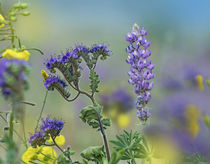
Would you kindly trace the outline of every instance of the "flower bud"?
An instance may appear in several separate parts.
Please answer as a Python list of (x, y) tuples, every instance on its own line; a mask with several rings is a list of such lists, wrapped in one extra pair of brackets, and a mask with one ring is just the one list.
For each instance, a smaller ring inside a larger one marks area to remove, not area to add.
[(26, 12), (22, 12), (21, 15), (25, 16), (29, 16), (30, 14), (30, 12), (24, 11)]
[(18, 20), (17, 19), (16, 16), (12, 16), (11, 15), (10, 20), (14, 22)]
[(21, 3), (20, 6), (21, 9), (26, 9), (28, 7), (27, 3)]

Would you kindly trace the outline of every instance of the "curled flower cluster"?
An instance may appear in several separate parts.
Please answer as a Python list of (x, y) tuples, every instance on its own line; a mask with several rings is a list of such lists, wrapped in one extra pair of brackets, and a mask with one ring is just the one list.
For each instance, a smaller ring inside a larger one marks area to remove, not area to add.
[(51, 87), (52, 85), (56, 83), (57, 85), (57, 83), (61, 85), (62, 87), (66, 87), (67, 85), (64, 81), (57, 77), (51, 76), (47, 78), (44, 84), (47, 89)]
[(41, 71), (44, 80), (44, 84), (47, 89), (49, 90), (53, 90), (54, 88), (59, 91), (59, 92), (66, 100), (70, 101), (72, 101), (67, 98), (69, 98), (71, 94), (67, 91), (66, 87), (67, 85), (65, 82), (55, 75), (57, 69), (58, 70), (62, 73), (63, 77), (64, 75), (65, 80), (69, 85), (70, 86), (75, 89), (75, 88), (78, 89), (78, 85), (81, 74), (82, 66), (81, 68), (80, 64), (84, 59), (84, 61), (89, 69), (91, 70), (95, 68), (99, 56), (101, 60), (105, 60), (107, 56), (110, 56), (110, 50), (104, 45), (95, 45), (91, 47), (93, 48), (87, 48), (87, 47), (83, 45), (78, 45), (80, 46), (77, 46), (73, 49), (66, 52), (57, 57), (52, 57), (45, 63), (46, 67), (53, 75), (48, 75), (43, 69), (42, 72)]
[(52, 120), (48, 118), (47, 118), (43, 120), (40, 126), (40, 131), (39, 131), (35, 133), (30, 137), (29, 142), (32, 146), (33, 147), (35, 147), (45, 145), (45, 144), (50, 138), (52, 139), (56, 139), (56, 137), (60, 136), (60, 132), (64, 126), (64, 122), (63, 121), (54, 119)]
[(127, 47), (126, 52), (128, 53), (128, 57), (126, 61), (127, 63), (131, 65), (130, 70), (128, 74), (131, 78), (127, 81), (131, 84), (134, 85), (134, 91), (138, 96), (136, 104), (136, 107), (138, 111), (137, 113), (137, 117), (141, 120), (145, 121), (149, 118), (150, 114), (151, 116), (149, 108), (147, 106), (148, 103), (151, 98), (150, 90), (151, 91), (153, 87), (153, 81), (151, 81), (155, 76), (152, 72), (153, 68), (154, 69), (155, 65), (151, 63), (151, 59), (148, 59), (149, 56), (151, 56), (151, 51), (147, 49), (150, 45), (150, 41), (148, 41), (146, 37), (147, 33), (147, 32), (143, 27), (139, 30), (139, 26), (135, 24), (132, 31), (126, 35), (126, 41), (128, 41), (130, 45)]
[[(108, 46), (102, 45), (95, 45), (91, 48), (87, 48), (86, 46), (80, 45), (78, 46), (76, 46), (73, 50), (69, 51), (68, 51), (60, 56), (56, 57), (51, 57), (46, 64), (46, 68), (49, 69), (55, 68), (57, 65), (62, 64), (68, 63), (72, 64), (76, 64), (77, 62), (74, 60), (78, 59), (79, 64), (81, 61), (80, 57), (84, 59), (84, 60), (87, 64), (89, 68), (92, 68), (95, 63), (91, 60), (97, 60), (100, 55), (102, 55), (102, 60), (106, 58), (106, 56), (110, 56), (110, 50), (106, 47)], [(91, 53), (92, 53), (92, 55), (88, 54)]]
[(4, 58), (0, 60), (0, 87), (2, 91), (3, 96), (6, 98), (7, 98), (12, 94), (18, 93), (20, 89), (26, 89), (28, 88), (27, 75), (29, 71), (29, 67), (28, 63), (24, 60), (12, 59), (8, 59)]

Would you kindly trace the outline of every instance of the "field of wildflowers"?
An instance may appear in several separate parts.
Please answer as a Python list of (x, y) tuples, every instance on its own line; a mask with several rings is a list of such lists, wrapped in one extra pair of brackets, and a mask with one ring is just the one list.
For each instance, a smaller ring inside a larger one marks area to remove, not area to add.
[[(209, 102), (210, 92), (210, 58), (208, 42), (210, 38), (206, 26), (210, 25), (207, 19), (210, 15), (206, 6), (210, 5), (209, 2), (196, 3), (189, 6), (187, 2), (183, 2), (180, 9), (180, 0), (176, 2), (141, 2), (134, 0), (132, 5), (127, 2), (92, 1), (86, 2), (80, 0), (75, 2), (64, 0), (63, 2), (49, 1), (1, 0), (0, 5), (0, 87), (1, 94), (0, 103), (0, 164), (92, 164), (186, 164), (210, 164), (210, 107)], [(195, 7), (199, 12), (191, 21)], [(151, 14), (146, 10), (151, 6)], [(193, 23), (199, 23), (196, 27)]]

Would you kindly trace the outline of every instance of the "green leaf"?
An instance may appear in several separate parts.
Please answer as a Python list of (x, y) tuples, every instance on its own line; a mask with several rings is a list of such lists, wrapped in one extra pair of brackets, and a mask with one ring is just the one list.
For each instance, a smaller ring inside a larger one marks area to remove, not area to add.
[(63, 155), (62, 153), (61, 156), (60, 154), (57, 160), (57, 164), (70, 164), (70, 161), (66, 159)]
[(113, 151), (111, 155), (111, 160), (110, 158), (109, 164), (117, 164), (121, 159), (125, 151), (126, 150), (122, 149), (118, 151)]
[(101, 122), (104, 128), (106, 128), (106, 127), (111, 125), (111, 120), (107, 118), (104, 119), (103, 120), (101, 115), (102, 111), (102, 107), (100, 105), (96, 104), (94, 105), (88, 106), (82, 109), (81, 114), (80, 112), (80, 117), (83, 122), (86, 123), (93, 128), (98, 129), (99, 129), (99, 124), (98, 120), (100, 117), (101, 121)]
[(89, 147), (81, 152), (81, 156), (85, 159), (89, 161), (102, 162), (103, 158), (105, 157), (104, 146), (93, 146)]
[(132, 130), (130, 133), (126, 131), (124, 131), (124, 133), (118, 136), (117, 134), (116, 139), (118, 139), (110, 142), (113, 144), (114, 144), (114, 146), (113, 148), (117, 151), (121, 150), (125, 150), (121, 158), (121, 160), (130, 160), (130, 163), (135, 163), (135, 160), (133, 159), (137, 158), (146, 159), (150, 157), (151, 155), (150, 149), (148, 144), (147, 143), (145, 138), (140, 136), (138, 132), (134, 132), (133, 134)]
[(94, 70), (90, 70), (90, 76), (89, 74), (90, 84), (90, 88), (92, 93), (99, 92), (98, 89), (98, 85), (100, 82), (99, 77)]

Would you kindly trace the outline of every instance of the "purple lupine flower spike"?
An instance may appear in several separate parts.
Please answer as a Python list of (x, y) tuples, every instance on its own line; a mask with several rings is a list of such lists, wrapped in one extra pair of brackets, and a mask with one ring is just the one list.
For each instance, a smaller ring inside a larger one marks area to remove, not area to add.
[(140, 30), (138, 25), (134, 24), (133, 29), (131, 32), (126, 35), (126, 41), (128, 41), (130, 45), (126, 48), (126, 52), (128, 53), (128, 57), (126, 60), (127, 63), (130, 64), (130, 70), (128, 73), (130, 79), (128, 80), (129, 84), (134, 85), (134, 91), (138, 96), (136, 104), (137, 112), (137, 117), (141, 120), (146, 121), (151, 115), (149, 108), (147, 106), (148, 102), (150, 101), (151, 97), (150, 91), (152, 90), (153, 86), (154, 85), (152, 80), (155, 76), (152, 72), (155, 66), (156, 65), (152, 64), (150, 59), (147, 58), (151, 56), (151, 51), (147, 49), (150, 47), (151, 42), (147, 40), (146, 35), (147, 35), (147, 31), (146, 31), (143, 26)]

